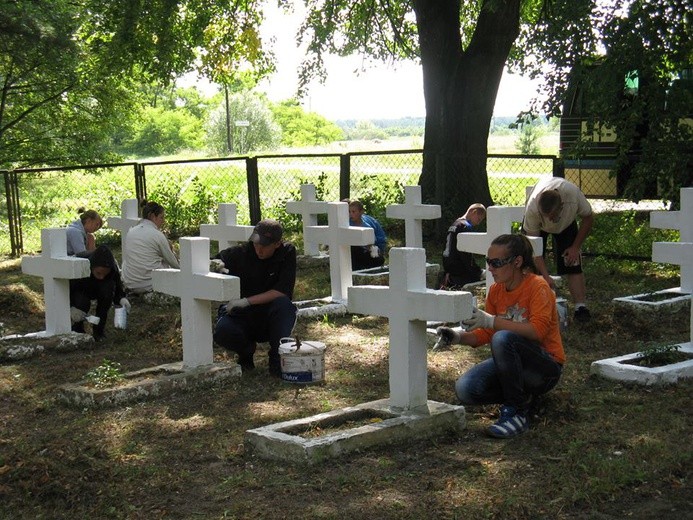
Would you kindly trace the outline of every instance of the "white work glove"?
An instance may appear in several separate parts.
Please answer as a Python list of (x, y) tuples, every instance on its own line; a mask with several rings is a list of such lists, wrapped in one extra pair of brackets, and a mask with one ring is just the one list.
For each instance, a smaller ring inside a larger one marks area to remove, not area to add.
[(211, 259), (210, 262), (209, 271), (214, 273), (227, 274), (230, 272), (225, 266), (224, 262), (220, 259)]
[(251, 306), (247, 298), (242, 298), (240, 299), (236, 299), (230, 300), (227, 304), (226, 309), (226, 313), (230, 315), (236, 310), (239, 310)]
[(487, 328), (494, 329), (494, 320), (495, 316), (477, 308), (473, 308), (471, 318), (461, 321), (468, 331), (474, 330), (480, 328)]
[(449, 327), (445, 327), (441, 326), (436, 329), (436, 332), (439, 337), (439, 339), (434, 347), (434, 350), (448, 346), (454, 344), (460, 343), (461, 339), (461, 335), (459, 331)]
[(70, 307), (70, 311), (71, 321), (73, 323), (78, 323), (82, 321), (86, 318), (86, 312), (82, 310), (75, 307)]
[(374, 245), (371, 245), (370, 248), (370, 256), (373, 258), (378, 258), (379, 256), (379, 250), (378, 246)]
[(127, 298), (124, 297), (120, 299), (119, 303), (121, 307), (125, 308), (126, 312), (129, 313), (131, 309), (131, 304)]

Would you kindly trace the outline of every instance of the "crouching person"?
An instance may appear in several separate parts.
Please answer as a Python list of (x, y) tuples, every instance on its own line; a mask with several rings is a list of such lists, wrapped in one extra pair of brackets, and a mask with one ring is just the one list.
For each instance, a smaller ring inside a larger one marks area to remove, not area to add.
[(282, 241), (283, 228), (277, 220), (265, 219), (257, 224), (248, 242), (221, 251), (216, 257), (222, 261), (229, 275), (240, 277), (240, 298), (219, 306), (213, 341), (222, 347), (238, 354), (238, 361), (244, 372), (255, 369), (254, 356), (257, 342), (269, 342), (269, 373), (274, 376), (281, 376), (279, 348), (281, 338), (290, 336), (296, 323), (297, 308), (292, 302), (296, 276), (296, 249), (292, 244)]
[(531, 243), (524, 235), (499, 235), (489, 247), (486, 260), (488, 269), (493, 275), (494, 283), (489, 290), (484, 310), (474, 309), (472, 317), (462, 323), (467, 330), (440, 327), (437, 332), (450, 343), (476, 347), (490, 343), (492, 357), (474, 366), (457, 380), (454, 391), (463, 405), (501, 404), (499, 419), (488, 428), (488, 434), (497, 438), (508, 438), (528, 431), (528, 410), (534, 397), (550, 391), (559, 381), (565, 357), (561, 339), (554, 292), (542, 276), (536, 274)]
[(129, 312), (130, 304), (125, 295), (118, 266), (112, 253), (108, 247), (102, 245), (91, 251), (85, 251), (75, 256), (88, 259), (90, 263), (90, 277), (70, 280), (70, 297), (72, 328), (74, 332), (85, 333), (84, 322), (90, 310), (92, 301), (96, 301), (96, 307), (94, 315), (98, 319), (98, 323), (93, 323), (93, 336), (97, 341), (103, 338), (109, 311), (112, 305), (121, 305)]

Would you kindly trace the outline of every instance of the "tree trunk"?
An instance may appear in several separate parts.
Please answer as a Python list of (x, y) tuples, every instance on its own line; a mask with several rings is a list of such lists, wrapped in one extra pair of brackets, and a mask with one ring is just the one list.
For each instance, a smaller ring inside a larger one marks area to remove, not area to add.
[(479, 202), (488, 205), (492, 203), (486, 169), (488, 135), (501, 76), (512, 45), (519, 32), (519, 9), (521, 0), (485, 0), (473, 36), (466, 49), (462, 50), (460, 30), (460, 0), (414, 0), (414, 6), (417, 22), (423, 72), (426, 113), (423, 166), (420, 181), (424, 200), (429, 203), (441, 204), (443, 217), (437, 221), (436, 235), (440, 239), (451, 222), (466, 211), (470, 203)]

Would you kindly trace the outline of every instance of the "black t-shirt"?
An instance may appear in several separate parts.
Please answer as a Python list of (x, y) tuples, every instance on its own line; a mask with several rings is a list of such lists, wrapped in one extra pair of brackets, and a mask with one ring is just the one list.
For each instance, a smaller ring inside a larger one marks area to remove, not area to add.
[(475, 262), (472, 254), (468, 252), (462, 252), (457, 250), (457, 235), (462, 232), (467, 232), (471, 231), (473, 226), (464, 218), (460, 217), (454, 221), (448, 230), (446, 238), (446, 246), (443, 255), (443, 263), (444, 271), (451, 275), (464, 278), (466, 283), (479, 280), (481, 274), (481, 270)]
[(270, 258), (262, 260), (257, 256), (252, 242), (249, 241), (243, 244), (222, 250), (216, 257), (222, 260), (231, 275), (239, 277), (241, 286), (240, 296), (244, 298), (265, 292), (272, 289), (282, 292), (292, 300), (296, 276), (296, 249), (291, 243), (283, 242)]

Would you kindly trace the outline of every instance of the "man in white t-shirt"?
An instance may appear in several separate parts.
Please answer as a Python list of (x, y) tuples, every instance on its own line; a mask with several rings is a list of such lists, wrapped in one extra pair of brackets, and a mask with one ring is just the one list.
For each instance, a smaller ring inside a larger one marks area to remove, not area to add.
[[(566, 277), (569, 290), (575, 306), (574, 320), (587, 323), (591, 317), (586, 305), (586, 287), (584, 274), (582, 268), (581, 247), (591, 230), (594, 218), (591, 206), (582, 192), (576, 185), (560, 177), (551, 177), (539, 182), (534, 188), (527, 201), (522, 229), (528, 236), (542, 236), (545, 252), (548, 235), (553, 235), (557, 270), (557, 274)], [(555, 288), (555, 283), (550, 276), (543, 256), (535, 257), (536, 267), (552, 288)], [(577, 222), (578, 216), (580, 220), (579, 227)]]

